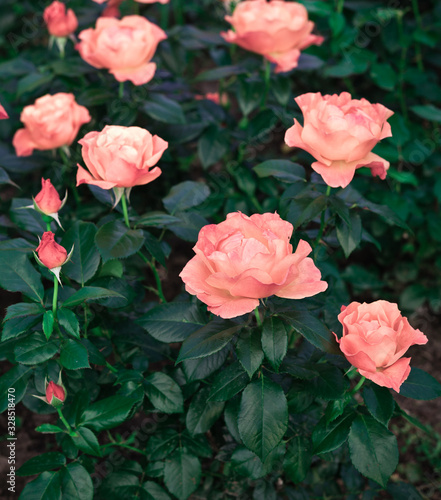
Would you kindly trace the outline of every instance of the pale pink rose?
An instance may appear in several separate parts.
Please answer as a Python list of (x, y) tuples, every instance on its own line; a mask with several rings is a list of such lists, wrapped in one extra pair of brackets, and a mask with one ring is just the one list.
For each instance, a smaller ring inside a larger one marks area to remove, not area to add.
[(72, 34), (77, 29), (78, 25), (77, 17), (72, 9), (67, 9), (64, 3), (58, 1), (54, 1), (44, 10), (43, 17), (50, 34), (56, 37), (66, 37)]
[(239, 212), (228, 214), (226, 220), (218, 224), (207, 225), (201, 229), (194, 250), (196, 254), (186, 265), (180, 275), (185, 284), (186, 291), (196, 296), (207, 305), (210, 312), (223, 318), (233, 318), (252, 311), (259, 305), (259, 299), (274, 295), (285, 298), (298, 299), (312, 296), (327, 289), (327, 283), (321, 280), (321, 274), (311, 258), (306, 257), (312, 250), (307, 242), (300, 240), (295, 253), (289, 242), (294, 228), (289, 222), (282, 220), (277, 213), (255, 214), (249, 217)]
[(384, 180), (390, 163), (370, 151), (380, 140), (392, 136), (390, 124), (386, 121), (394, 113), (381, 104), (372, 104), (365, 99), (358, 100), (352, 99), (350, 93), (344, 92), (339, 95), (335, 94), (322, 96), (321, 93), (308, 93), (300, 96), (295, 99), (302, 111), (304, 119), (303, 127), (294, 119), (294, 126), (288, 129), (285, 136), (285, 141), (289, 146), (303, 149), (315, 157), (316, 161), (311, 165), (314, 170), (321, 175), (326, 183), (332, 187), (346, 187), (353, 178), (356, 169), (364, 166), (370, 168), (373, 175), (377, 175)]
[(77, 186), (85, 183), (95, 185), (103, 189), (111, 189), (115, 187), (126, 188), (149, 183), (156, 179), (162, 172), (160, 168), (155, 166), (168, 146), (167, 142), (157, 136), (152, 136), (148, 131), (138, 127), (107, 126), (100, 132), (91, 132), (78, 142), (82, 145), (82, 155), (89, 172), (78, 164), (77, 181)]
[(269, 2), (265, 0), (247, 0), (238, 4), (231, 16), (228, 15), (224, 17), (235, 29), (221, 34), (228, 42), (237, 44), (245, 49), (262, 55), (268, 60), (277, 64), (275, 72), (285, 72), (297, 67), (301, 51), (313, 44), (319, 45), (323, 42), (324, 38), (312, 34), (314, 23), (308, 20), (308, 14), (306, 9), (302, 4), (295, 2), (287, 2), (280, 0), (273, 0)]
[(143, 85), (152, 79), (156, 70), (156, 64), (151, 61), (155, 53), (158, 43), (168, 38), (163, 30), (143, 17), (133, 15), (124, 17), (120, 20), (108, 17), (98, 19), (95, 28), (86, 29), (79, 34), (80, 43), (75, 45), (83, 59), (96, 68), (106, 68), (120, 82), (129, 80), (136, 85)]
[(52, 184), (50, 179), (41, 178), (42, 190), (36, 195), (34, 199), (35, 203), (40, 211), (46, 215), (53, 214), (57, 213), (63, 205), (58, 193)]
[(50, 231), (43, 233), (40, 243), (36, 250), (39, 259), (41, 263), (51, 270), (57, 268), (61, 266), (67, 261), (68, 257), (67, 252), (64, 247), (55, 242), (55, 235)]
[(9, 117), (6, 111), (2, 105), (0, 103), (0, 119), (5, 119), (9, 118)]
[(398, 393), (401, 385), (410, 374), (410, 358), (402, 358), (411, 345), (415, 344), (422, 345), (428, 342), (427, 337), (420, 331), (411, 327), (407, 319), (401, 315), (397, 305), (383, 300), (379, 300), (372, 303), (364, 303), (352, 302), (348, 307), (343, 306), (338, 318), (343, 327), (343, 336), (337, 340), (344, 355), (351, 364), (356, 367), (361, 375), (381, 386), (392, 388)]
[(88, 110), (83, 106), (76, 104), (74, 95), (69, 93), (59, 93), (52, 95), (46, 95), (37, 99), (33, 105), (26, 106), (22, 111), (20, 119), (24, 123), (25, 128), (18, 130), (13, 137), (13, 145), (18, 156), (27, 156), (31, 155), (34, 149), (41, 150), (48, 150), (71, 145), (76, 137), (81, 126), (91, 120)]

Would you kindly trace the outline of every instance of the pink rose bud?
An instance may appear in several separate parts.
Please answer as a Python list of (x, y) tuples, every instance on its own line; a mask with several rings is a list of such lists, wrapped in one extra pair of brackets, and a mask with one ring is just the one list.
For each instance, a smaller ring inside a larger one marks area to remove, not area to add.
[(95, 28), (86, 29), (79, 34), (80, 43), (75, 46), (83, 59), (91, 65), (97, 68), (106, 68), (118, 81), (123, 82), (129, 80), (135, 85), (143, 85), (152, 79), (156, 70), (156, 64), (151, 61), (159, 43), (168, 37), (163, 30), (143, 17), (136, 15), (122, 17), (121, 20), (107, 17), (98, 19)]
[(41, 150), (48, 150), (71, 145), (75, 139), (81, 126), (91, 120), (88, 110), (83, 106), (76, 104), (74, 95), (69, 93), (58, 93), (53, 95), (46, 95), (37, 99), (33, 105), (26, 106), (22, 111), (20, 119), (24, 123), (25, 128), (18, 130), (13, 137), (13, 145), (18, 156), (27, 156), (31, 155), (34, 149)]
[(327, 289), (327, 283), (321, 280), (321, 274), (311, 258), (306, 257), (312, 250), (308, 243), (301, 239), (294, 253), (290, 240), (294, 227), (275, 213), (255, 214), (249, 217), (239, 212), (229, 214), (223, 223), (207, 225), (201, 229), (194, 250), (196, 254), (186, 265), (180, 275), (185, 284), (186, 291), (196, 296), (207, 305), (210, 312), (223, 318), (233, 318), (252, 311), (259, 305), (259, 299), (274, 295), (285, 298), (298, 299), (312, 296)]
[(63, 2), (55, 1), (45, 8), (43, 15), (44, 20), (50, 34), (56, 37), (66, 37), (72, 34), (77, 29), (78, 25), (77, 17), (76, 16), (72, 9), (67, 9)]
[(264, 0), (248, 0), (238, 4), (231, 16), (227, 15), (225, 18), (235, 29), (221, 34), (226, 41), (236, 44), (247, 50), (260, 54), (270, 61), (276, 63), (276, 72), (285, 72), (297, 67), (301, 51), (311, 45), (319, 45), (323, 42), (324, 38), (312, 34), (314, 23), (308, 20), (308, 12), (302, 4), (295, 2), (287, 2), (280, 0), (273, 0), (269, 3)]
[(353, 302), (346, 307), (343, 306), (338, 318), (343, 327), (343, 335), (339, 340), (336, 335), (341, 350), (349, 362), (358, 369), (360, 374), (378, 385), (391, 388), (398, 392), (402, 383), (407, 379), (411, 370), (409, 365), (411, 358), (402, 358), (411, 345), (425, 345), (428, 341), (427, 337), (420, 331), (411, 327), (407, 319), (400, 314), (397, 304), (382, 300), (371, 303), (363, 303)]
[(170, 2), (170, 0), (134, 0), (138, 3), (145, 4), (150, 4), (155, 3), (157, 2), (162, 4), (166, 4)]
[(43, 213), (47, 215), (57, 213), (62, 206), (62, 202), (56, 190), (49, 179), (45, 180), (43, 177), (41, 180), (42, 185), (42, 189), (36, 196), (34, 200), (39, 210)]
[(2, 105), (0, 103), (0, 119), (5, 119), (9, 118), (9, 117), (6, 111)]
[(294, 119), (294, 125), (286, 131), (285, 140), (288, 146), (301, 148), (311, 154), (317, 161), (311, 165), (314, 170), (321, 175), (326, 183), (332, 187), (346, 187), (353, 178), (356, 169), (364, 166), (370, 168), (373, 175), (377, 175), (384, 180), (390, 163), (370, 151), (380, 140), (392, 136), (391, 128), (387, 120), (394, 113), (381, 104), (372, 104), (365, 99), (358, 100), (352, 99), (350, 93), (344, 92), (339, 95), (321, 95), (321, 93), (308, 93), (300, 96), (295, 99), (302, 111), (304, 119), (303, 127)]
[(66, 395), (65, 389), (60, 385), (56, 384), (56, 383), (52, 381), (47, 384), (46, 390), (46, 399), (48, 403), (54, 406), (60, 406), (65, 401)]
[(47, 231), (49, 232), (44, 232), (39, 245), (36, 250), (40, 261), (44, 265), (51, 270), (57, 268), (61, 266), (66, 262), (67, 258), (67, 250), (54, 241), (54, 233)]
[(148, 131), (138, 127), (107, 126), (100, 132), (91, 132), (78, 142), (82, 145), (82, 155), (89, 172), (78, 164), (77, 181), (77, 186), (84, 183), (95, 185), (103, 189), (126, 188), (149, 183), (156, 179), (161, 173), (161, 169), (155, 166), (168, 146), (167, 142), (157, 136), (152, 136)]

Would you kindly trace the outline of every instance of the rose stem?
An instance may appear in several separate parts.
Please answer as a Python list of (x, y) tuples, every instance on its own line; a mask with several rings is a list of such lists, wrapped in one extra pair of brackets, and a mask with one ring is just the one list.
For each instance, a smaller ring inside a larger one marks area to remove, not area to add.
[(344, 0), (338, 0), (337, 7), (337, 13), (341, 14), (343, 10), (344, 2)]
[(356, 393), (361, 387), (365, 381), (366, 379), (363, 375), (360, 380), (351, 392), (350, 394), (352, 395)]
[(119, 92), (118, 96), (121, 100), (123, 98), (124, 92), (124, 82), (120, 82), (119, 85)]
[(46, 230), (47, 232), (51, 232), (51, 224), (50, 222), (46, 222)]
[(164, 4), (160, 6), (160, 14), (161, 12), (160, 19), (160, 25), (162, 29), (166, 31), (168, 29), (169, 15), (169, 11), (170, 5), (168, 4)]
[(126, 226), (130, 229), (130, 224), (128, 215), (128, 211), (126, 199), (124, 193), (123, 196), (121, 198), (122, 207)]
[[(412, 0), (412, 4), (415, 18), (417, 22), (418, 29), (423, 32), (423, 27), (421, 15), (419, 11), (418, 2), (417, 0)], [(424, 71), (423, 59), (422, 57), (421, 46), (419, 42), (415, 40), (415, 45), (417, 56), (417, 63), (418, 67), (421, 72)]]
[[(322, 211), (321, 218), (321, 223), (320, 227), (319, 232), (315, 241), (315, 247), (320, 242), (326, 226), (325, 219), (325, 215), (326, 209)], [(328, 198), (331, 192), (331, 186), (327, 186), (326, 195)]]
[(262, 98), (260, 108), (261, 110), (265, 108), (269, 89), (271, 74), (271, 66), (270, 62), (266, 59), (264, 59), (264, 91), (262, 95)]
[(262, 323), (258, 308), (257, 306), (254, 311), (257, 323), (259, 327), (262, 327)]
[(54, 276), (54, 290), (53, 295), (52, 310), (54, 319), (56, 319), (57, 313), (58, 292), (58, 280), (56, 276)]
[(157, 288), (157, 293), (159, 297), (161, 302), (166, 303), (167, 303), (167, 301), (163, 293), (161, 280), (155, 266), (155, 261), (151, 262), (147, 259), (147, 257), (143, 255), (141, 251), (136, 252), (144, 261), (150, 268), (154, 276)]
[(79, 436), (78, 435), (77, 433), (73, 431), (71, 427), (65, 418), (62, 413), (61, 408), (57, 408), (58, 415), (68, 431), (70, 436), (75, 437)]

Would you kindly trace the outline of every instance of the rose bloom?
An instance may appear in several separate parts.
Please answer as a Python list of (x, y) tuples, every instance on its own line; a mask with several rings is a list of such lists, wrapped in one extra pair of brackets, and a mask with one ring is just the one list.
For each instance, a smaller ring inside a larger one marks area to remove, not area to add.
[(108, 17), (98, 18), (95, 29), (86, 29), (79, 34), (80, 43), (76, 47), (85, 61), (97, 68), (106, 68), (120, 82), (129, 80), (136, 85), (143, 85), (152, 79), (156, 70), (156, 64), (151, 61), (155, 53), (158, 43), (167, 38), (163, 30), (143, 17), (133, 15), (124, 17), (120, 20)]
[(306, 9), (302, 4), (295, 2), (287, 2), (279, 0), (273, 0), (268, 3), (264, 0), (248, 0), (238, 4), (231, 16), (228, 15), (224, 17), (235, 29), (221, 34), (228, 42), (237, 44), (245, 49), (262, 55), (271, 62), (276, 63), (276, 72), (285, 72), (297, 67), (301, 51), (313, 44), (320, 45), (324, 39), (311, 33), (314, 27), (314, 23), (308, 20), (308, 14)]
[(67, 258), (67, 251), (62, 246), (55, 242), (54, 238), (55, 234), (50, 231), (43, 233), (40, 243), (36, 250), (39, 259), (45, 266), (51, 270), (57, 268), (61, 266), (66, 262)]
[(20, 119), (24, 123), (25, 128), (18, 130), (13, 137), (13, 144), (16, 150), (17, 156), (27, 156), (31, 155), (34, 149), (41, 150), (48, 150), (70, 145), (76, 137), (81, 126), (91, 120), (88, 110), (83, 106), (76, 104), (74, 95), (69, 93), (60, 93), (52, 95), (46, 95), (37, 99), (33, 105), (26, 106), (22, 111)]
[(50, 381), (47, 386), (46, 389), (46, 399), (49, 404), (52, 404), (53, 400), (54, 397), (58, 399), (59, 401), (64, 402), (66, 397), (65, 391), (63, 387), (59, 385), (52, 381)]
[(62, 206), (62, 202), (57, 191), (56, 190), (49, 179), (45, 180), (43, 177), (41, 180), (42, 188), (40, 192), (39, 192), (34, 199), (35, 203), (40, 211), (46, 215), (53, 214), (57, 213)]
[(223, 318), (233, 318), (252, 311), (259, 305), (259, 299), (274, 295), (285, 298), (298, 299), (309, 297), (327, 289), (327, 283), (321, 280), (321, 274), (311, 258), (306, 257), (312, 250), (307, 242), (300, 240), (295, 253), (289, 242), (293, 232), (293, 227), (289, 222), (282, 220), (277, 213), (255, 214), (249, 217), (239, 212), (228, 214), (227, 219), (219, 224), (208, 225), (202, 228), (194, 249), (196, 256), (189, 261), (180, 274), (188, 293), (195, 295), (208, 306), (209, 311)]
[(365, 99), (358, 100), (352, 99), (350, 93), (344, 92), (339, 95), (335, 94), (322, 96), (321, 93), (308, 93), (300, 96), (295, 99), (302, 111), (304, 119), (304, 127), (294, 120), (294, 126), (287, 130), (285, 137), (285, 141), (289, 146), (303, 149), (312, 155), (317, 161), (311, 165), (314, 170), (321, 175), (326, 183), (332, 187), (346, 187), (353, 178), (356, 169), (365, 166), (370, 168), (373, 176), (377, 175), (384, 180), (390, 163), (370, 151), (380, 140), (392, 136), (390, 124), (386, 121), (394, 113), (381, 104), (372, 104)]
[(6, 111), (2, 105), (0, 103), (0, 119), (5, 119), (9, 118), (9, 117)]
[(78, 142), (82, 145), (82, 157), (89, 171), (88, 172), (78, 164), (77, 181), (77, 186), (84, 183), (95, 185), (103, 189), (110, 189), (115, 187), (126, 188), (149, 183), (156, 179), (162, 172), (160, 168), (155, 166), (168, 146), (167, 142), (157, 136), (152, 136), (148, 131), (138, 127), (107, 126), (100, 132), (91, 132)]
[(77, 17), (72, 9), (67, 9), (63, 2), (55, 1), (44, 9), (43, 17), (50, 34), (56, 37), (66, 37), (72, 34), (77, 29), (78, 25)]
[(427, 337), (420, 331), (411, 327), (407, 319), (401, 315), (397, 305), (383, 300), (379, 300), (370, 304), (353, 302), (348, 307), (343, 306), (337, 320), (343, 325), (343, 335), (339, 340), (336, 335), (341, 350), (349, 362), (356, 367), (361, 375), (381, 386), (392, 388), (398, 393), (401, 385), (407, 378), (411, 370), (409, 365), (411, 358), (402, 358), (409, 347), (415, 344), (422, 345), (428, 342)]

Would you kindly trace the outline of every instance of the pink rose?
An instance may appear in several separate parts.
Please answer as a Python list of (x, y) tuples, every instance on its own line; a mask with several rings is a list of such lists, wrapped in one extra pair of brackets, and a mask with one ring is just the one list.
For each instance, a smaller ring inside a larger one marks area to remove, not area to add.
[(90, 172), (88, 172), (78, 164), (77, 181), (77, 186), (84, 183), (95, 185), (103, 189), (110, 189), (116, 187), (126, 188), (149, 183), (156, 179), (161, 173), (161, 169), (155, 166), (168, 146), (167, 142), (157, 136), (152, 136), (148, 131), (138, 127), (107, 126), (100, 132), (91, 132), (78, 142), (82, 145), (82, 157)]
[(56, 190), (49, 179), (45, 180), (43, 177), (41, 180), (42, 188), (40, 192), (36, 195), (34, 199), (35, 203), (40, 211), (44, 214), (48, 215), (57, 213), (60, 209), (62, 205), (62, 202), (57, 191)]
[(281, 219), (277, 213), (255, 214), (249, 217), (239, 212), (229, 214), (224, 222), (205, 226), (201, 230), (194, 250), (196, 254), (186, 265), (180, 275), (188, 292), (196, 296), (207, 305), (210, 312), (223, 318), (233, 318), (252, 311), (259, 305), (259, 299), (274, 295), (285, 298), (298, 299), (312, 296), (327, 289), (327, 283), (320, 280), (321, 274), (311, 258), (306, 257), (311, 251), (311, 246), (301, 239), (295, 252), (289, 242), (293, 231), (293, 226), (288, 222)]
[(75, 98), (73, 94), (63, 93), (59, 93), (54, 95), (46, 95), (37, 99), (33, 105), (26, 106), (22, 111), (20, 119), (24, 123), (25, 128), (18, 130), (13, 137), (13, 144), (16, 150), (17, 156), (27, 156), (31, 155), (34, 149), (43, 150), (48, 150), (70, 145), (76, 137), (81, 126), (91, 120), (88, 110), (75, 102)]
[(343, 336), (337, 340), (344, 355), (351, 364), (356, 367), (361, 375), (381, 386), (392, 388), (399, 393), (401, 384), (406, 380), (411, 370), (409, 365), (411, 358), (402, 358), (410, 346), (415, 344), (422, 345), (427, 343), (428, 339), (422, 332), (411, 327), (407, 319), (401, 315), (397, 305), (383, 300), (379, 300), (370, 304), (353, 302), (348, 307), (343, 306), (338, 318), (343, 327)]
[(370, 151), (380, 140), (392, 136), (391, 128), (387, 120), (394, 113), (381, 104), (372, 104), (365, 99), (358, 100), (352, 99), (350, 93), (344, 92), (339, 95), (335, 94), (322, 96), (321, 93), (309, 93), (299, 96), (295, 100), (301, 109), (304, 117), (304, 124), (303, 128), (295, 119), (294, 124), (286, 133), (285, 141), (289, 146), (304, 149), (318, 160), (311, 165), (314, 170), (321, 175), (326, 183), (332, 187), (346, 187), (353, 178), (356, 169), (365, 166), (369, 167), (373, 175), (377, 175), (384, 180), (390, 163)]
[(208, 92), (208, 93), (201, 95), (195, 95), (195, 99), (198, 100), (209, 100), (219, 105), (221, 104), (224, 105), (228, 103), (228, 98), (226, 94), (222, 94), (222, 103), (219, 92)]
[(6, 111), (2, 105), (0, 103), (0, 119), (5, 119), (9, 118), (9, 117)]
[(55, 1), (44, 9), (43, 17), (50, 34), (56, 37), (66, 37), (73, 33), (77, 29), (78, 25), (77, 17), (72, 9), (67, 9), (63, 2)]
[(62, 246), (55, 242), (54, 238), (55, 234), (50, 231), (43, 233), (40, 243), (36, 250), (39, 259), (43, 265), (45, 265), (48, 269), (52, 270), (60, 267), (67, 261), (68, 257), (66, 249), (62, 247)]
[(167, 38), (164, 31), (143, 17), (133, 15), (124, 17), (120, 20), (108, 17), (98, 18), (95, 29), (86, 29), (79, 34), (80, 43), (75, 46), (84, 60), (96, 68), (106, 68), (120, 82), (129, 80), (136, 85), (143, 85), (152, 79), (156, 70), (156, 64), (151, 61), (155, 53), (158, 43)]
[(64, 403), (66, 396), (65, 388), (61, 386), (50, 380), (46, 388), (46, 397), (47, 403), (55, 406), (59, 406), (59, 403)]
[(245, 49), (262, 55), (268, 60), (277, 64), (275, 72), (285, 72), (297, 67), (301, 51), (313, 44), (320, 45), (324, 39), (311, 33), (314, 27), (314, 23), (308, 20), (308, 14), (306, 9), (302, 4), (295, 2), (287, 2), (280, 0), (272, 0), (268, 2), (264, 0), (250, 0), (239, 3), (231, 16), (228, 15), (224, 17), (235, 29), (221, 34), (228, 42), (237, 44)]

